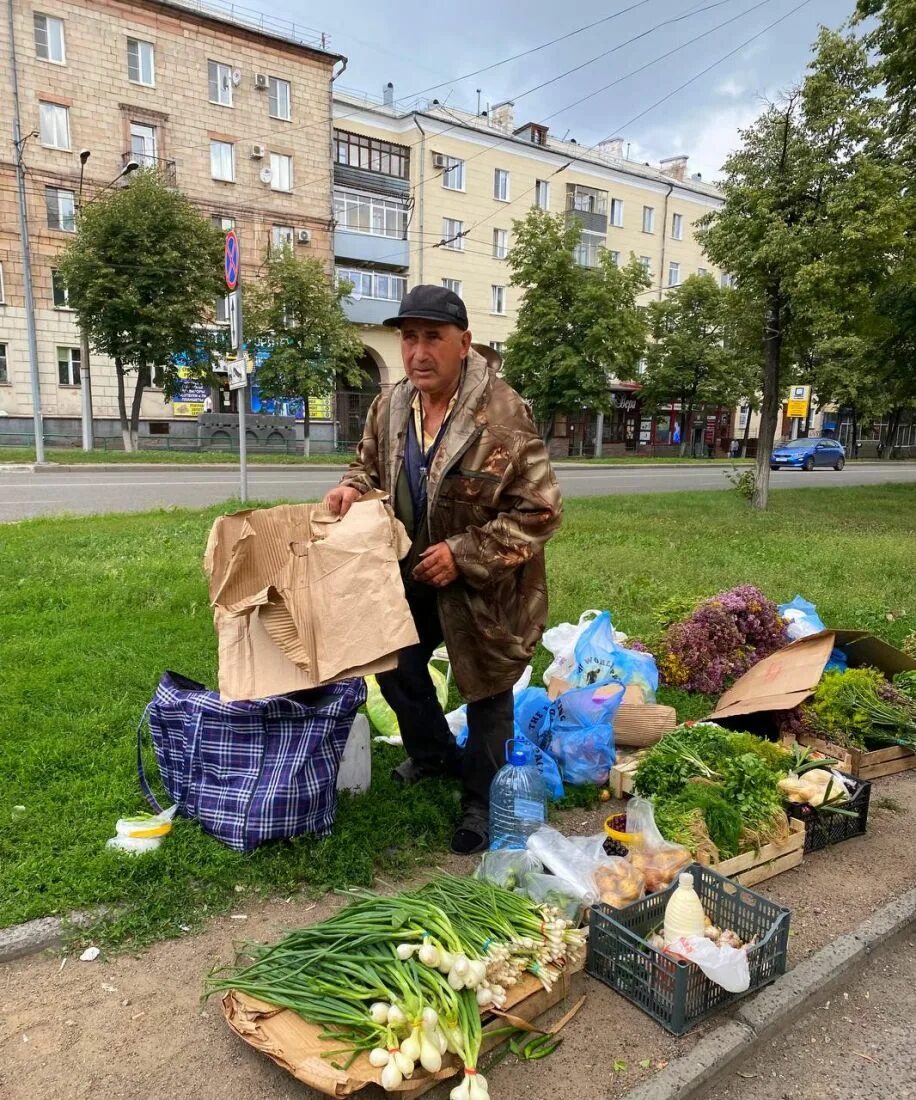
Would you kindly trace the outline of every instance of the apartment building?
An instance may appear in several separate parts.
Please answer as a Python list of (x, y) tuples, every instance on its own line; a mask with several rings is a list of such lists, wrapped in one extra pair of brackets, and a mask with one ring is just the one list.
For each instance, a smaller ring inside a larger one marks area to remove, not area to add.
[[(270, 245), (288, 242), (299, 252), (331, 261), (332, 190), (330, 165), (332, 81), (343, 59), (326, 49), (323, 40), (266, 17), (250, 24), (234, 9), (198, 0), (14, 0), (14, 35), (31, 244), (41, 396), (47, 436), (78, 435), (80, 408), (80, 340), (64, 287), (56, 276), (55, 258), (74, 231), (77, 206), (125, 182), (117, 177), (130, 161), (157, 169), (168, 183), (180, 189), (223, 229), (235, 228), (241, 241), (242, 277), (254, 277)], [(0, 153), (0, 414), (4, 431), (18, 424), (29, 431), (32, 406), (14, 160), (10, 141), (4, 141)], [(181, 433), (181, 421), (193, 422), (203, 406), (201, 387), (192, 386), (172, 404), (154, 389), (145, 395), (142, 408), (143, 429), (160, 435)], [(116, 433), (116, 383), (112, 364), (93, 355), (91, 371), (97, 434)], [(4, 86), (0, 99), (0, 133), (12, 133), (11, 44), (5, 18), (0, 23)], [(214, 324), (228, 323), (226, 300), (214, 302)]]
[[(475, 347), (496, 362), (513, 328), (520, 303), (520, 292), (511, 285), (506, 257), (512, 242), (512, 224), (534, 205), (579, 221), (583, 231), (576, 258), (585, 266), (594, 265), (603, 247), (622, 265), (635, 255), (652, 279), (643, 301), (663, 295), (690, 275), (707, 271), (728, 281), (706, 261), (693, 233), (696, 221), (722, 202), (718, 191), (696, 175), (688, 175), (686, 156), (674, 156), (654, 166), (628, 160), (620, 137), (591, 149), (551, 135), (547, 126), (530, 122), (517, 125), (513, 104), (506, 103), (476, 115), (435, 103), (399, 109), (390, 84), (379, 101), (334, 90), (334, 256), (338, 276), (354, 283), (354, 291), (344, 308), (360, 329), (375, 379), (384, 387), (403, 375), (396, 333), (379, 325), (392, 312), (406, 289), (419, 283), (443, 283), (461, 294), (467, 304)], [(640, 364), (634, 363), (631, 378), (614, 381), (615, 412), (604, 419), (604, 440), (610, 444), (668, 444), (674, 429), (674, 415), (642, 417), (635, 395)], [(561, 423), (558, 431), (576, 433), (577, 423)]]

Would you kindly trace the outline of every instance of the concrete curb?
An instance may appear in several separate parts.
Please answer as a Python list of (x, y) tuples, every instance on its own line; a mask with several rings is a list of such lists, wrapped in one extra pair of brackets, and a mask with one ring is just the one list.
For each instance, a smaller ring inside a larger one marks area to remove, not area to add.
[(79, 929), (88, 927), (114, 911), (107, 907), (100, 907), (92, 910), (71, 912), (67, 917), (49, 917), (41, 918), (0, 930), (0, 964), (49, 949), (58, 948), (65, 942), (68, 929), (73, 928)]
[(887, 945), (916, 925), (916, 889), (912, 889), (879, 910), (852, 932), (841, 936), (748, 1000), (738, 1002), (732, 1016), (703, 1039), (687, 1054), (625, 1094), (622, 1100), (687, 1100), (696, 1096), (805, 1014), (819, 1001), (842, 983), (876, 950)]

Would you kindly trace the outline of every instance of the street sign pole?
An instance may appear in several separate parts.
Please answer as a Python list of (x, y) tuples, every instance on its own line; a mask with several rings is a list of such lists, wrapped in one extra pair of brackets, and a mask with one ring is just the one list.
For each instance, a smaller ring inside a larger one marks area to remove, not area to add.
[(236, 358), (235, 362), (241, 365), (241, 374), (233, 376), (232, 364), (230, 364), (230, 389), (237, 390), (240, 474), (240, 500), (246, 504), (248, 499), (247, 445), (246, 411), (247, 395), (247, 367), (244, 354), (242, 295), (239, 281), (240, 267), (240, 249), (236, 233), (230, 230), (226, 236), (224, 263), (226, 285), (230, 293), (229, 305), (231, 340)]

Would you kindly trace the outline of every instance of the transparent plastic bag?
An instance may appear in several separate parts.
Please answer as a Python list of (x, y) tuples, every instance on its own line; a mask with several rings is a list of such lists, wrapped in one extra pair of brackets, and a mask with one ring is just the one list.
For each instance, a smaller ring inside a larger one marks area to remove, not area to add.
[(621, 908), (643, 897), (645, 890), (645, 878), (642, 873), (630, 860), (617, 856), (607, 858), (607, 862), (603, 862), (593, 871), (593, 878), (600, 902), (616, 908)]
[(560, 916), (577, 924), (581, 919), (583, 907), (582, 899), (553, 874), (530, 873), (525, 876), (522, 886), (523, 891), (531, 900), (538, 903), (552, 906), (559, 911)]
[(574, 651), (574, 665), (566, 678), (575, 688), (610, 680), (626, 685), (632, 684), (641, 687), (647, 703), (654, 703), (658, 684), (658, 669), (654, 658), (651, 654), (636, 650), (628, 650), (618, 642), (618, 636), (613, 627), (610, 612), (603, 612), (578, 636)]
[(591, 905), (600, 900), (593, 876), (598, 867), (610, 863), (613, 857), (607, 856), (604, 850), (604, 836), (569, 838), (550, 826), (542, 826), (528, 838), (527, 847), (562, 884), (586, 904)]
[(561, 799), (565, 793), (563, 782), (557, 761), (550, 754), (516, 731), (515, 746), (525, 752), (528, 761), (535, 764), (544, 780), (547, 787), (549, 797), (553, 800)]
[(713, 982), (729, 992), (738, 993), (746, 991), (750, 985), (749, 966), (746, 949), (715, 943), (709, 938), (697, 936), (686, 936), (674, 941), (665, 949), (665, 953), (673, 957), (694, 963)]
[(543, 863), (527, 850), (500, 850), (485, 852), (473, 874), (474, 878), (491, 883), (513, 891), (522, 888), (526, 877), (533, 873), (538, 874), (543, 871)]
[(595, 618), (602, 613), (597, 610), (585, 610), (580, 616), (578, 624), (562, 623), (544, 631), (541, 641), (543, 646), (553, 655), (554, 659), (543, 674), (543, 681), (548, 687), (552, 679), (567, 679), (575, 664), (575, 648), (579, 637)]
[[(778, 612), (787, 624), (786, 633), (791, 642), (827, 630), (826, 626), (817, 614), (816, 605), (797, 594), (792, 601), (778, 606)], [(824, 670), (845, 670), (848, 666), (847, 657), (842, 649), (835, 646)]]
[[(654, 893), (667, 888), (688, 865), (693, 862), (693, 856), (688, 848), (668, 841), (662, 836), (656, 825), (652, 803), (648, 800), (637, 796), (630, 799), (627, 806), (626, 833), (622, 835), (622, 842), (628, 847), (628, 858), (644, 875), (647, 893)], [(607, 830), (610, 835), (614, 835), (611, 830)]]

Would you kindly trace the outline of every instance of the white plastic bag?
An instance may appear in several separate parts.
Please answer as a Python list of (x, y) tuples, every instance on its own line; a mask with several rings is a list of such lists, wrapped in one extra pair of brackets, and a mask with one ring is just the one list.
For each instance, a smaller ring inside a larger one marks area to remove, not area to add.
[[(459, 746), (463, 746), (467, 738), (467, 708), (465, 704), (445, 714), (446, 721), (452, 735), (457, 741)], [(513, 695), (517, 696), (529, 686), (533, 671), (532, 666), (528, 665), (513, 687)]]
[(726, 945), (718, 945), (708, 938), (699, 936), (687, 936), (676, 940), (666, 948), (666, 954), (696, 964), (709, 979), (729, 992), (738, 993), (746, 991), (751, 983), (746, 948), (736, 948)]
[(597, 868), (612, 861), (604, 851), (604, 835), (585, 837), (568, 838), (552, 827), (544, 826), (536, 830), (528, 839), (526, 849), (536, 857), (579, 898), (589, 905), (598, 902), (598, 893), (593, 876)]

